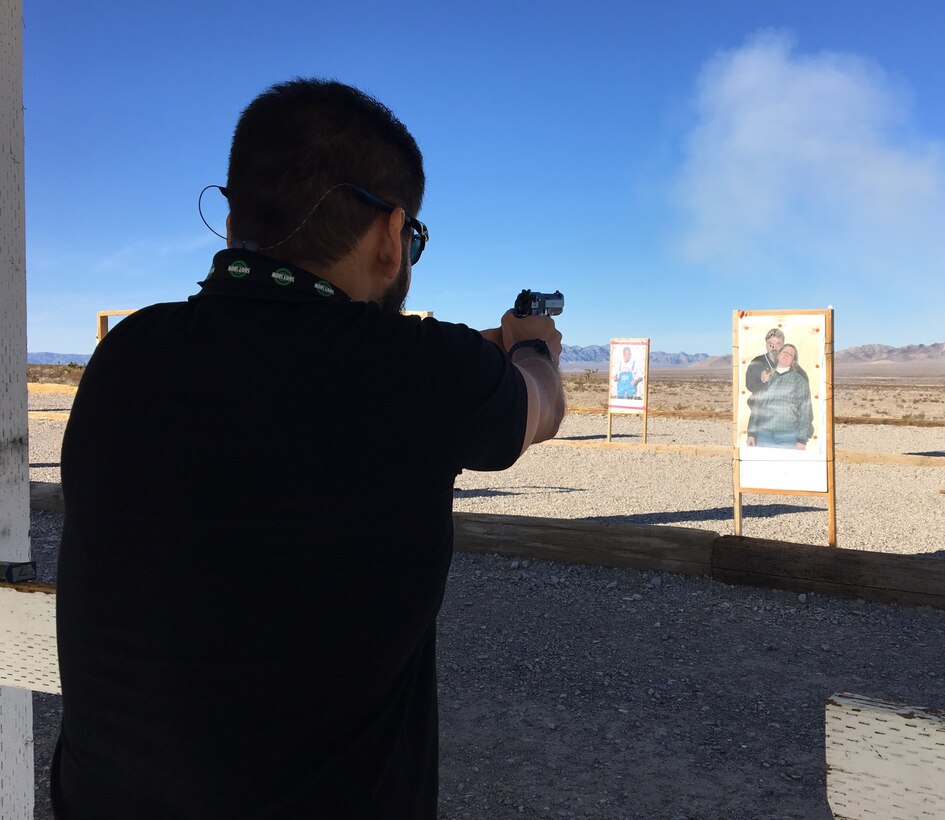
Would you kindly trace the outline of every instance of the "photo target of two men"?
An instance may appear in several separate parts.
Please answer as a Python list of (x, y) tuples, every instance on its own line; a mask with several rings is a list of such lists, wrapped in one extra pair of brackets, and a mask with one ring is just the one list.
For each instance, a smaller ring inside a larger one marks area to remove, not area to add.
[(822, 457), (825, 453), (824, 431), (826, 424), (825, 322), (823, 313), (814, 314), (750, 315), (738, 319), (737, 344), (738, 348), (737, 441), (743, 458), (789, 459), (814, 454)]

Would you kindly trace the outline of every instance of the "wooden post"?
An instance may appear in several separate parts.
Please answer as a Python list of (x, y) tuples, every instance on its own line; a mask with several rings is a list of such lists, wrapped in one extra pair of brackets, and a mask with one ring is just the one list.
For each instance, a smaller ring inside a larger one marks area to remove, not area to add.
[(742, 516), (743, 512), (742, 505), (742, 495), (739, 486), (739, 468), (737, 458), (734, 461), (734, 480), (735, 484), (734, 499), (733, 534), (740, 537), (742, 528)]
[(835, 450), (833, 361), (834, 344), (833, 312), (832, 307), (827, 310), (825, 326), (826, 414), (827, 477), (828, 522), (828, 545), (837, 547), (835, 476), (835, 466), (836, 454)]
[(692, 575), (707, 575), (710, 570), (713, 545), (718, 536), (715, 532), (693, 528), (649, 525), (637, 525), (608, 521), (601, 522), (471, 513), (453, 513), (455, 549), (459, 551), (509, 555), (570, 563), (615, 567), (630, 567)]
[[(30, 560), (29, 515), (29, 469), (26, 370), (26, 298), (23, 105), (22, 88), (22, 0), (0, 0), (0, 191), (0, 454), (0, 560), (15, 562)], [(32, 820), (34, 805), (33, 734), (32, 696), (29, 691), (1, 686), (0, 691), (0, 816), (5, 820)], [(5, 631), (10, 627), (6, 620), (0, 620)]]
[(720, 535), (713, 544), (711, 578), (730, 584), (743, 584), (801, 592), (857, 598), (918, 606), (945, 608), (945, 562), (928, 555), (904, 555), (853, 549), (839, 550), (831, 546), (802, 544), (766, 539)]
[(740, 536), (742, 527), (742, 498), (740, 486), (740, 475), (738, 429), (739, 391), (739, 358), (738, 329), (739, 311), (735, 310), (733, 314), (732, 336), (732, 369), (733, 408), (732, 412), (733, 426), (733, 488), (734, 502), (733, 527), (734, 535)]
[[(607, 442), (610, 443), (612, 434), (612, 423), (613, 415), (608, 409), (608, 417), (607, 438)], [(608, 391), (609, 389), (609, 382), (608, 384)], [(609, 368), (608, 371), (609, 374)]]
[(137, 309), (130, 309), (128, 310), (115, 310), (99, 311), (97, 314), (97, 327), (96, 344), (100, 343), (109, 330), (109, 317), (114, 316), (126, 316), (134, 313)]
[(649, 386), (649, 357), (650, 359), (649, 339), (647, 339), (646, 346), (647, 353), (644, 366), (644, 408), (642, 421), (643, 425), (642, 443), (647, 444), (648, 412), (648, 408), (649, 404), (648, 400)]

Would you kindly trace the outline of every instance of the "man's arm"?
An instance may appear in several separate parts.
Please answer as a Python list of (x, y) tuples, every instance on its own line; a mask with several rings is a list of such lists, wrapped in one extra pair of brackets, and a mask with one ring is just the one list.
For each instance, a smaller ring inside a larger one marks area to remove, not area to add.
[(565, 412), (565, 401), (559, 372), (556, 364), (545, 355), (532, 348), (519, 348), (514, 352), (512, 362), (521, 373), (525, 382), (527, 393), (527, 419), (522, 448), (522, 453), (532, 444), (553, 438), (557, 432)]
[(745, 379), (747, 388), (749, 392), (753, 393), (763, 389), (767, 386), (768, 379), (767, 376), (769, 363), (766, 356), (758, 356), (748, 366)]
[(480, 335), (487, 340), (495, 344), (503, 350), (505, 350), (505, 346), (503, 345), (502, 327), (479, 330)]
[(513, 311), (508, 311), (501, 319), (501, 347), (508, 352), (518, 341), (531, 340), (540, 340), (546, 343), (548, 350), (547, 355), (532, 347), (524, 346), (516, 348), (512, 355), (512, 362), (521, 373), (526, 384), (528, 413), (522, 448), (522, 453), (532, 444), (552, 438), (557, 432), (565, 411), (564, 395), (558, 365), (561, 352), (561, 335), (550, 317), (542, 316), (517, 317)]

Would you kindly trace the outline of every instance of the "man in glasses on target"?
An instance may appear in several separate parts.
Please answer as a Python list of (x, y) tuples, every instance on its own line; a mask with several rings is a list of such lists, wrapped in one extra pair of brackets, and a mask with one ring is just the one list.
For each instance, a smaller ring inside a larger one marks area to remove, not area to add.
[(233, 137), (225, 195), (229, 204), (227, 248), (216, 254), (196, 296), (139, 310), (106, 335), (88, 365), (73, 406), (61, 453), (65, 515), (58, 581), (58, 627), (64, 718), (51, 776), (55, 815), (62, 820), (329, 818), (435, 818), (437, 809), (438, 735), (435, 666), (435, 624), (452, 555), (452, 483), (461, 469), (502, 470), (531, 444), (554, 436), (564, 411), (557, 364), (562, 340), (550, 317), (503, 315), (500, 326), (484, 332), (400, 313), (413, 271), (430, 236), (417, 217), (425, 185), (421, 154), (412, 136), (386, 107), (352, 87), (318, 80), (296, 80), (269, 88), (243, 112)]

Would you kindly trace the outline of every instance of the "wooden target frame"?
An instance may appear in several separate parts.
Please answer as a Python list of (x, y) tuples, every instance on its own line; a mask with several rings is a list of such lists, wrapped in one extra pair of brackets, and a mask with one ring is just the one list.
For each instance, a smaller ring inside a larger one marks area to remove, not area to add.
[[(623, 337), (611, 339), (607, 373), (608, 395), (608, 410), (607, 443), (611, 442), (614, 415), (642, 415), (642, 444), (647, 443), (648, 412), (649, 370), (650, 338), (631, 338)], [(615, 393), (612, 382), (615, 366), (615, 351), (621, 347), (637, 348), (637, 355), (629, 361), (642, 362), (643, 373), (642, 384), (643, 390), (638, 402), (636, 396), (633, 400), (621, 399)]]
[(138, 309), (123, 309), (121, 310), (112, 310), (98, 311), (96, 319), (96, 344), (100, 343), (109, 330), (109, 317), (124, 317), (135, 313)]
[[(828, 507), (828, 545), (837, 546), (836, 522), (833, 357), (834, 347), (833, 308), (804, 310), (733, 311), (733, 445), (734, 535), (742, 535), (742, 496), (746, 493), (817, 496), (825, 497)], [(816, 452), (796, 452), (768, 447), (748, 446), (746, 433), (751, 411), (747, 400), (750, 395), (746, 382), (747, 367), (766, 350), (763, 328), (780, 329), (785, 336), (785, 343), (805, 347), (800, 363), (809, 375), (814, 421), (814, 434), (810, 441), (817, 441)], [(816, 349), (819, 354), (812, 359), (810, 351)]]

